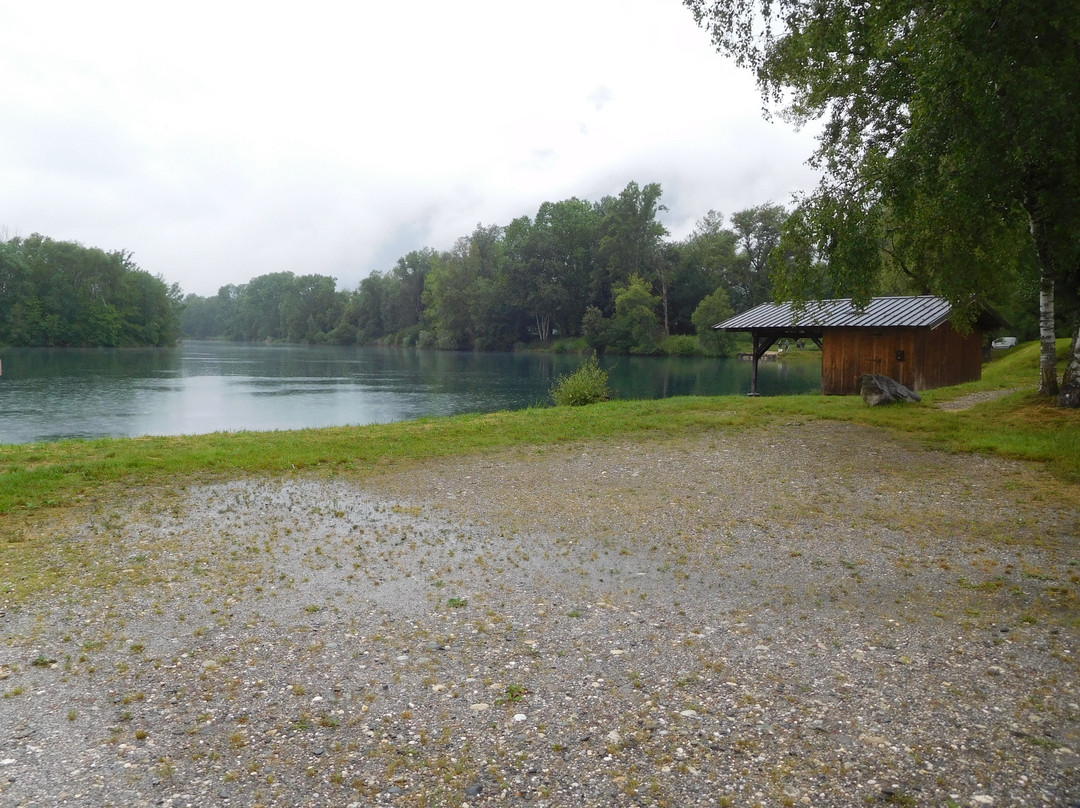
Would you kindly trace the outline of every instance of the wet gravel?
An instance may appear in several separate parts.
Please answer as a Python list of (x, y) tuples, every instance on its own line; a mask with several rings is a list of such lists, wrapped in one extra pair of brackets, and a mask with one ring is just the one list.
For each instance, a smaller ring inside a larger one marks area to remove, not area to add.
[(1077, 674), (1080, 494), (1028, 464), (924, 450), (866, 427), (812, 422), (764, 432), (713, 432), (673, 441), (532, 448), (389, 469), (361, 480), (297, 475), (220, 481), (99, 504), (58, 539), (87, 558), (78, 580), (40, 604), (3, 604), (0, 677), (0, 806), (264, 805), (781, 806), (787, 805), (1080, 806), (1080, 678)]

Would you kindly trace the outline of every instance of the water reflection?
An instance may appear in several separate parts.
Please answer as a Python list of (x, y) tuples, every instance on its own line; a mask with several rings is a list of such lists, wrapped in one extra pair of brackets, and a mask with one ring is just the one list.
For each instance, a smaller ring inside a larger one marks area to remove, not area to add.
[(147, 378), (180, 373), (184, 353), (181, 348), (165, 349), (145, 348), (119, 349), (51, 348), (17, 349), (8, 348), (3, 350), (4, 374), (0, 379), (9, 379), (13, 376), (19, 379), (78, 377), (83, 376), (121, 378)]
[[(237, 430), (266, 430), (376, 423), (461, 413), (516, 409), (546, 403), (553, 379), (575, 370), (583, 358), (573, 355), (529, 354), (473, 354), (372, 348), (242, 345), (191, 341), (175, 349), (6, 349), (3, 355), (4, 375), (0, 377), (0, 443), (151, 434), (191, 434)], [(751, 363), (735, 360), (615, 357), (601, 359), (617, 398), (638, 398), (745, 393), (749, 390)], [(820, 364), (762, 363), (758, 388), (765, 394), (815, 392), (820, 390)]]

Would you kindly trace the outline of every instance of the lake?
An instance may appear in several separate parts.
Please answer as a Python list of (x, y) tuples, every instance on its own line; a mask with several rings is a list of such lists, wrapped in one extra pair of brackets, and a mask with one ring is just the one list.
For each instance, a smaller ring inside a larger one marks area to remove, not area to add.
[[(553, 379), (576, 370), (582, 356), (529, 353), (478, 354), (351, 346), (280, 346), (188, 341), (173, 349), (3, 349), (0, 382), (0, 443), (11, 444), (79, 438), (193, 434), (245, 430), (274, 430), (394, 422), (422, 417), (518, 409), (547, 403)], [(651, 399), (682, 395), (741, 394), (750, 390), (750, 361), (689, 358), (605, 357), (601, 359), (616, 397)], [(759, 371), (759, 389), (764, 395), (820, 392), (820, 362), (762, 362)]]

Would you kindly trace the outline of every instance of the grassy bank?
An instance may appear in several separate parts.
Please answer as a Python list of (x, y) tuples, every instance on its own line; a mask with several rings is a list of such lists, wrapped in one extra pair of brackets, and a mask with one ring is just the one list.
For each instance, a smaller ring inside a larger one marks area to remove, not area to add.
[[(546, 408), (371, 426), (259, 433), (220, 433), (202, 436), (75, 441), (0, 447), (0, 531), (8, 535), (44, 509), (76, 505), (126, 488), (154, 486), (240, 473), (288, 473), (298, 470), (365, 475), (388, 465), (493, 450), (511, 445), (537, 445), (632, 436), (655, 437), (719, 429), (788, 429), (812, 419), (832, 419), (865, 423), (905, 433), (940, 448), (965, 452), (984, 452), (1043, 463), (1059, 480), (1080, 483), (1080, 412), (1060, 410), (1035, 396), (1038, 368), (1037, 344), (1022, 346), (986, 365), (982, 382), (928, 392), (920, 405), (870, 409), (857, 397), (808, 396), (748, 398), (740, 396), (679, 398), (655, 401), (620, 401), (580, 408)], [(958, 412), (934, 406), (967, 394), (991, 390), (1016, 390), (1004, 396)]]

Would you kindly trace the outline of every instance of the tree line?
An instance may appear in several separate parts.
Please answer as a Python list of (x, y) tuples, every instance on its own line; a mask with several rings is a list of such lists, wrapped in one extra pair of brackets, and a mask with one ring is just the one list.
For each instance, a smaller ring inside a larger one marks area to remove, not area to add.
[(125, 251), (108, 252), (35, 234), (27, 238), (14, 238), (0, 243), (0, 344), (19, 346), (108, 346), (113, 347), (174, 345), (181, 335), (180, 317), (182, 293), (177, 285), (167, 286), (163, 280), (139, 268)]
[[(375, 271), (352, 290), (338, 290), (333, 277), (284, 271), (261, 275), (244, 284), (222, 286), (215, 296), (187, 295), (137, 267), (125, 251), (109, 252), (39, 236), (0, 242), (0, 343), (14, 345), (75, 346), (171, 345), (182, 335), (192, 338), (325, 344), (382, 344), (458, 350), (511, 350), (522, 345), (570, 340), (570, 349), (612, 353), (729, 355), (733, 337), (714, 332), (711, 325), (772, 298), (774, 286), (791, 256), (783, 240), (795, 218), (782, 205), (764, 204), (726, 216), (710, 210), (685, 239), (673, 241), (657, 216), (663, 211), (661, 185), (630, 183), (618, 194), (593, 203), (576, 198), (541, 205), (534, 217), (520, 216), (504, 226), (479, 225), (445, 252), (423, 247), (403, 255), (388, 271)], [(1038, 273), (1034, 260), (1015, 260), (984, 297), (1003, 312), (1023, 336), (1036, 334)], [(878, 247), (891, 262), (875, 279), (873, 294), (936, 293), (934, 278), (917, 262), (905, 263), (887, 239)]]
[(779, 240), (787, 209), (770, 203), (735, 213), (728, 222), (719, 212), (709, 212), (687, 239), (672, 242), (658, 216), (663, 210), (661, 185), (630, 182), (619, 194), (591, 202), (576, 198), (542, 204), (534, 216), (521, 216), (505, 225), (479, 225), (444, 252), (425, 247), (403, 255), (390, 270), (373, 272), (354, 290), (336, 291), (332, 277), (279, 272), (257, 277), (246, 284), (223, 286), (214, 297), (186, 296), (183, 317), (184, 333), (191, 337), (343, 344), (387, 344), (457, 350), (510, 350), (522, 344), (551, 342), (554, 337), (578, 339), (599, 351), (646, 354), (699, 352), (724, 353), (730, 344), (709, 328), (731, 313), (770, 299), (768, 256)]
[[(663, 210), (661, 185), (629, 183), (618, 195), (591, 202), (576, 198), (542, 204), (534, 216), (521, 216), (505, 225), (479, 225), (444, 252), (425, 247), (405, 254), (388, 271), (375, 271), (354, 290), (337, 291), (333, 277), (278, 272), (257, 277), (246, 284), (223, 286), (215, 297), (186, 296), (182, 321), (185, 334), (193, 338), (345, 344), (384, 344), (456, 350), (510, 350), (522, 345), (570, 340), (580, 347), (608, 353), (728, 355), (733, 339), (710, 328), (732, 314), (772, 300), (774, 284), (792, 258), (782, 242), (792, 216), (782, 205), (763, 204), (726, 216), (710, 210), (685, 239), (672, 241), (658, 217)], [(1038, 272), (1029, 256), (1018, 254), (986, 289), (985, 301), (998, 307), (1022, 334), (1036, 334), (1034, 303)], [(937, 293), (933, 268), (905, 260), (886, 239), (878, 245), (889, 267), (876, 276), (872, 294)], [(828, 273), (820, 269), (823, 297), (829, 297)]]

